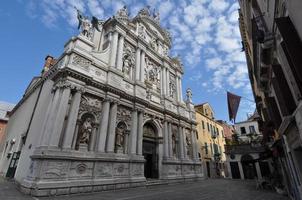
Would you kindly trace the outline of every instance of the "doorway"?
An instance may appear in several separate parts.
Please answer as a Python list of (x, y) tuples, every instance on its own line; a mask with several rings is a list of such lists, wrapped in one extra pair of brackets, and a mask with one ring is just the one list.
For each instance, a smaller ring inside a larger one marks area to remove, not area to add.
[(157, 143), (144, 140), (143, 143), (143, 155), (145, 160), (144, 169), (144, 176), (147, 178), (155, 179), (158, 178), (157, 158), (156, 151), (156, 144)]
[(240, 179), (241, 177), (240, 178), (240, 173), (239, 169), (238, 162), (230, 162), (231, 172), (232, 178), (235, 179)]
[(150, 123), (148, 123), (144, 125), (143, 130), (143, 155), (145, 160), (144, 167), (144, 176), (148, 179), (158, 179), (159, 175), (158, 170), (158, 158), (157, 139), (156, 128)]

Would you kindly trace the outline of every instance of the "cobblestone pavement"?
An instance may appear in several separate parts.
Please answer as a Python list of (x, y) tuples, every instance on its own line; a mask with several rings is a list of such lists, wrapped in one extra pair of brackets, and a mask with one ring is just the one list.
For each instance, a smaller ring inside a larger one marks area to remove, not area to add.
[(76, 200), (112, 200), (110, 199), (119, 200), (138, 200), (142, 199), (147, 200), (167, 200), (171, 199), (176, 200), (209, 200), (207, 199), (216, 200), (288, 200), (289, 198), (280, 195), (272, 191), (266, 190), (256, 190), (255, 183), (252, 181), (230, 180), (222, 179), (210, 179), (198, 182), (169, 185), (163, 185), (139, 188), (128, 189), (112, 191), (107, 191), (95, 193), (72, 195), (68, 196), (68, 195), (53, 197), (48, 197), (38, 198), (25, 195), (16, 190), (14, 183), (6, 181), (0, 179), (0, 200), (25, 200), (29, 199), (34, 200), (65, 200), (69, 199)]

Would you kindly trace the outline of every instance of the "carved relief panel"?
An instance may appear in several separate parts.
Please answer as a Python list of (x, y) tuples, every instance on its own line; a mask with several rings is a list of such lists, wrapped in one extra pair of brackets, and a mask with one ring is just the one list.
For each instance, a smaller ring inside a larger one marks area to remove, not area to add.
[(158, 93), (160, 93), (161, 88), (160, 87), (160, 75), (161, 67), (148, 57), (146, 55), (145, 60), (146, 65), (145, 68), (145, 83), (148, 88)]

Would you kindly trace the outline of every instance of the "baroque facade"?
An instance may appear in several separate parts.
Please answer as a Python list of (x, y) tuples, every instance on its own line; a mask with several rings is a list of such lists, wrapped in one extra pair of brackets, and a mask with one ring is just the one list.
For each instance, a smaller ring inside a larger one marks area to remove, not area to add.
[(191, 90), (187, 91), (187, 102), (183, 101), (181, 83), (183, 67), (179, 57), (171, 58), (168, 53), (171, 46), (171, 38), (169, 32), (159, 26), (159, 14), (153, 15), (145, 7), (133, 18), (129, 19), (127, 8), (125, 7), (118, 11), (116, 15), (104, 21), (93, 18), (91, 22), (78, 11), (81, 33), (78, 37), (73, 37), (65, 44), (63, 53), (54, 63), (51, 57), (46, 58), (46, 64), (41, 76), (33, 79), (21, 100), (13, 111), (8, 127), (7, 142), (15, 138), (19, 144), (13, 151), (20, 153), (18, 162), (14, 165), (15, 161), (4, 156), (0, 164), (1, 173), (5, 174), (13, 166), (13, 176), (23, 192), (39, 196), (86, 192), (132, 187), (144, 186), (148, 178), (170, 181), (197, 180), (202, 178), (201, 166), (198, 156), (196, 138), (196, 124), (194, 107), (191, 100)]
[(199, 156), (201, 159), (204, 170), (207, 174), (207, 176), (212, 178), (219, 177), (224, 177), (228, 176), (225, 164), (226, 159), (225, 152), (225, 144), (226, 144), (224, 135), (224, 131), (223, 127), (220, 123), (215, 120), (214, 116), (214, 112), (212, 108), (209, 103), (202, 103), (204, 104), (195, 105), (197, 128), (198, 135), (197, 139), (199, 146)]
[(268, 0), (264, 1), (256, 0), (239, 0), (240, 7), (239, 14), (239, 22), (243, 45), (246, 57), (249, 75), (254, 95), (257, 110), (261, 118), (260, 128), (263, 133), (263, 137), (267, 147), (270, 149), (272, 158), (274, 162), (273, 169), (276, 190), (283, 190), (293, 199), (302, 199), (302, 103), (301, 99), (302, 95), (302, 59), (301, 55), (302, 49), (302, 1), (298, 0)]

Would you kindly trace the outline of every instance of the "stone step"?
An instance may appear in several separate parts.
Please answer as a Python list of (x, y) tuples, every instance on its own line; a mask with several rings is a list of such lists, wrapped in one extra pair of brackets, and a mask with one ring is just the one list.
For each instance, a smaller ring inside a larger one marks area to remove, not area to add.
[(168, 185), (169, 183), (169, 182), (165, 180), (153, 179), (147, 179), (146, 184), (147, 187), (151, 186), (160, 185)]

